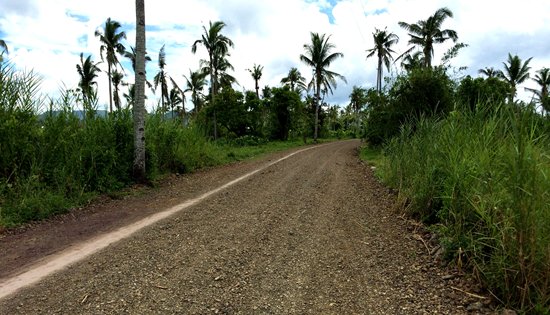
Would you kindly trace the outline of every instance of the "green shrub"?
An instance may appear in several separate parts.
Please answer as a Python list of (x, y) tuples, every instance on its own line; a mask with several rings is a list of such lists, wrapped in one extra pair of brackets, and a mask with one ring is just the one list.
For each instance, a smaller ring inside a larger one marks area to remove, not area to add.
[(442, 69), (419, 68), (397, 78), (387, 95), (382, 94), (378, 96), (368, 93), (369, 104), (367, 124), (365, 133), (367, 141), (374, 146), (382, 144), (398, 134), (401, 126), (407, 123), (414, 128), (414, 123), (422, 117), (445, 116), (453, 109), (453, 83)]

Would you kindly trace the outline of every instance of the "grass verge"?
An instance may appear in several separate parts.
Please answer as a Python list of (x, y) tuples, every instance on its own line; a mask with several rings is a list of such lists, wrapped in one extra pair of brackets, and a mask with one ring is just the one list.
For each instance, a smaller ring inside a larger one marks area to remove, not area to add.
[(439, 231), (449, 260), (465, 262), (490, 292), (506, 306), (531, 314), (549, 314), (550, 300), (550, 123), (546, 118), (526, 109), (504, 106), (499, 111), (458, 113), (445, 119), (422, 119), (415, 123), (415, 128), (404, 126), (399, 136), (391, 140), (385, 148), (386, 161), (383, 165), (383, 180), (390, 186), (399, 190), (399, 195), (406, 199), (406, 211), (411, 215), (435, 225)]

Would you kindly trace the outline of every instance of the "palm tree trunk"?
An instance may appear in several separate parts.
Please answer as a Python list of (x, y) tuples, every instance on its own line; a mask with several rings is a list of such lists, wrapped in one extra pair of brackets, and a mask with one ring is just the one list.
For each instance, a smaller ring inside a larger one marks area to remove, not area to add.
[[(211, 102), (210, 106), (214, 106), (214, 100), (216, 88), (216, 79), (214, 74), (213, 63), (213, 52), (209, 53), (210, 64), (210, 68), (211, 88)], [(216, 113), (214, 108), (213, 115), (214, 135), (214, 140), (217, 140), (217, 126)]]
[(381, 92), (381, 88), (382, 74), (382, 56), (379, 55), (378, 63), (377, 80), (377, 89), (380, 95)]
[(319, 105), (320, 97), (320, 79), (318, 74), (316, 77), (316, 91), (315, 104), (315, 108), (314, 137), (314, 143), (317, 143), (318, 135), (318, 123), (319, 109), (320, 103)]
[(111, 84), (112, 86), (111, 71), (111, 64), (112, 63), (108, 62), (108, 74), (109, 92), (109, 109), (111, 113), (113, 112), (112, 97), (112, 89)]
[(136, 0), (136, 58), (135, 81), (135, 102), (133, 108), (134, 132), (134, 152), (133, 173), (135, 181), (143, 183), (146, 182), (145, 145), (145, 125), (144, 121), (145, 111), (145, 101), (144, 97), (145, 87), (145, 51), (146, 47), (145, 34), (145, 15), (144, 0)]
[(431, 48), (428, 46), (427, 45), (424, 49), (423, 54), (424, 52), (425, 66), (427, 68), (431, 68), (431, 58), (432, 60), (431, 52)]

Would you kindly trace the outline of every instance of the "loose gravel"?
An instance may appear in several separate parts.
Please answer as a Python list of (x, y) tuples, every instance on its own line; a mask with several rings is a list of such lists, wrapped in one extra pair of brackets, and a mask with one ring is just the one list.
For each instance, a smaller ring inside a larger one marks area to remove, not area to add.
[[(491, 314), (489, 300), (481, 298), (475, 285), (467, 279), (442, 268), (425, 244), (425, 232), (395, 212), (393, 194), (375, 179), (369, 167), (357, 159), (358, 141), (343, 141), (320, 146), (293, 156), (260, 172), (188, 209), (143, 230), (133, 236), (112, 245), (102, 251), (0, 301), (0, 314), (331, 314)], [(210, 183), (210, 189), (223, 184), (223, 180), (268, 163), (282, 155), (276, 154), (270, 157), (244, 164), (212, 170), (173, 181), (150, 194), (146, 193), (113, 203), (142, 204), (144, 213), (152, 213), (196, 195)], [(193, 193), (179, 192), (186, 187), (195, 187)]]

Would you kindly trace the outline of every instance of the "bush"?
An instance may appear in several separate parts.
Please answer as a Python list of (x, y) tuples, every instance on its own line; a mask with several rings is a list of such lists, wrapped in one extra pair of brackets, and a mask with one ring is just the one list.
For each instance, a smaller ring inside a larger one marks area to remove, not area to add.
[(375, 96), (371, 92), (368, 96), (370, 106), (368, 112), (366, 135), (367, 141), (375, 146), (383, 143), (399, 133), (400, 127), (407, 122), (413, 125), (421, 117), (446, 116), (453, 108), (453, 83), (442, 69), (419, 68), (397, 78), (387, 95)]
[(468, 76), (461, 81), (457, 91), (457, 101), (461, 106), (463, 108), (472, 111), (478, 110), (477, 106), (482, 106), (485, 108), (478, 108), (481, 110), (496, 110), (497, 107), (504, 103), (511, 92), (509, 84), (496, 78), (476, 78), (474, 79), (470, 76)]

